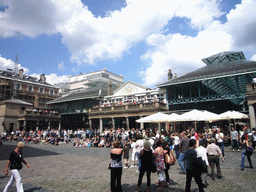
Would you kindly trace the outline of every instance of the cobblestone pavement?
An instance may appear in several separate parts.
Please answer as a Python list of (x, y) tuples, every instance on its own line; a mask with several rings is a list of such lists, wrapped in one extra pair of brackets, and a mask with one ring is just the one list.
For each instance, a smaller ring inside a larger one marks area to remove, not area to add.
[[(62, 144), (58, 146), (44, 145), (26, 144), (23, 153), (25, 160), (31, 165), (31, 169), (25, 167), (20, 171), (25, 192), (71, 192), (110, 192), (110, 174), (108, 168), (110, 160), (109, 154), (111, 149), (101, 148), (75, 148), (70, 144)], [(251, 169), (247, 168), (243, 171), (240, 170), (241, 153), (231, 151), (229, 146), (225, 148), (226, 156), (226, 162), (221, 164), (221, 170), (224, 178), (213, 180), (207, 176), (208, 187), (204, 191), (211, 192), (219, 192), (242, 191), (251, 192), (256, 191), (256, 169)], [(4, 173), (6, 164), (10, 153), (15, 147), (16, 143), (6, 143), (0, 147), (0, 190), (2, 191), (9, 179), (11, 175), (5, 176)], [(185, 182), (186, 176), (179, 174), (178, 163), (172, 167), (169, 172), (171, 180), (170, 185), (165, 191), (185, 191)], [(136, 168), (123, 169), (122, 182), (123, 191), (132, 191), (136, 190), (138, 177), (139, 173), (136, 172)], [(156, 191), (157, 186), (154, 181), (157, 181), (157, 174), (153, 173), (151, 177), (151, 191)], [(144, 175), (141, 191), (145, 191), (146, 187), (146, 175)], [(192, 184), (192, 191), (197, 191), (197, 186), (193, 179)], [(252, 156), (252, 162), (256, 167), (256, 156), (254, 152)], [(12, 192), (17, 191), (14, 184), (10, 191)], [(245, 165), (248, 165), (247, 159)]]

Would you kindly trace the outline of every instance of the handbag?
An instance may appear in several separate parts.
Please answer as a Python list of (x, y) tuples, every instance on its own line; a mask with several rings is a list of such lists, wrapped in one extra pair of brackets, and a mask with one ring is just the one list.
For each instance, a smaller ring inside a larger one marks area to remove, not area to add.
[(171, 165), (175, 165), (176, 161), (176, 159), (173, 154), (171, 150), (168, 156), (170, 157), (170, 162), (167, 164)]
[(165, 154), (165, 160), (166, 164), (171, 164), (172, 162), (171, 157), (167, 154)]
[(250, 147), (246, 147), (246, 154), (250, 156), (253, 154), (254, 149), (253, 148), (249, 146)]

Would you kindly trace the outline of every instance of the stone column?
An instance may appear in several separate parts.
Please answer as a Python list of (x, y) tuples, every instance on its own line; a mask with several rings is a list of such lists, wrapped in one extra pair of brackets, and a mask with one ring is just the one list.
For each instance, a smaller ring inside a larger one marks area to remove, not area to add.
[(92, 127), (92, 121), (93, 120), (89, 119), (89, 128), (91, 131)]
[(250, 129), (255, 128), (256, 128), (255, 114), (255, 110), (253, 105), (249, 105), (249, 111), (250, 125)]
[[(142, 121), (140, 124), (140, 129), (144, 129), (144, 123)], [(144, 118), (142, 117), (141, 115), (140, 119)]]
[(61, 121), (59, 121), (58, 131), (62, 130), (61, 129)]
[(37, 132), (39, 129), (39, 120), (37, 120), (37, 124), (36, 128)]
[(101, 117), (100, 119), (100, 134), (104, 133), (103, 132), (103, 121)]
[(112, 126), (115, 130), (115, 120), (116, 119), (112, 118)]
[(48, 129), (51, 129), (51, 123), (52, 122), (48, 121)]
[(129, 119), (130, 118), (126, 117), (126, 125), (127, 131), (129, 128)]
[(23, 130), (27, 131), (26, 126), (26, 120), (24, 120), (24, 125)]
[(161, 136), (160, 132), (161, 134), (161, 125), (159, 121), (158, 123), (158, 131)]

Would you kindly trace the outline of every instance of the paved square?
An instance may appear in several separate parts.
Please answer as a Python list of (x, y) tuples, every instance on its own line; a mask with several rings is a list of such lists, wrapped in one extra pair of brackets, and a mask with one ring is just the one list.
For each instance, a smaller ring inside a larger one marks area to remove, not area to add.
[[(111, 149), (107, 148), (75, 148), (70, 144), (62, 144), (58, 146), (46, 145), (26, 144), (23, 153), (25, 160), (31, 165), (31, 169), (25, 167), (20, 171), (25, 192), (69, 192), (73, 191), (82, 192), (110, 192), (110, 174), (108, 168), (110, 158), (109, 154)], [(206, 178), (209, 185), (205, 190), (211, 192), (228, 192), (232, 191), (243, 192), (256, 192), (256, 169), (245, 168), (242, 172), (239, 166), (241, 158), (241, 152), (232, 152), (230, 147), (225, 147), (226, 157), (226, 162), (221, 164), (221, 170), (224, 178), (212, 181), (210, 177)], [(1, 192), (9, 179), (10, 175), (6, 176), (4, 174), (5, 168), (9, 154), (15, 147), (16, 143), (7, 142), (0, 146), (0, 165), (1, 169), (0, 176), (0, 190)], [(164, 191), (185, 191), (185, 182), (186, 176), (178, 174), (178, 162), (176, 165), (172, 166), (169, 172), (171, 181), (170, 186)], [(132, 191), (136, 190), (139, 173), (136, 173), (136, 168), (131, 168), (123, 171), (122, 182), (123, 191)], [(157, 186), (154, 181), (157, 181), (157, 174), (153, 173), (151, 177), (151, 191), (156, 191)], [(146, 190), (146, 174), (143, 179), (143, 183), (141, 187), (141, 191)], [(254, 152), (252, 156), (252, 163), (256, 167), (256, 156)], [(10, 192), (16, 192), (15, 185), (12, 185)], [(196, 190), (197, 186), (193, 179), (192, 188)], [(247, 159), (244, 164), (248, 166)]]

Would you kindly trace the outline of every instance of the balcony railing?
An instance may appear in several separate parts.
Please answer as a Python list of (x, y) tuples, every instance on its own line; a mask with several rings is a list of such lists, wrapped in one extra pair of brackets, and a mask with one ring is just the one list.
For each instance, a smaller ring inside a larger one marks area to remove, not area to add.
[(157, 108), (166, 109), (166, 104), (162, 102), (149, 102), (149, 103), (131, 104), (126, 105), (108, 106), (104, 107), (94, 108), (89, 109), (89, 113), (97, 113), (104, 112), (117, 111), (115, 112), (122, 111), (127, 111), (131, 110), (142, 109)]
[(56, 117), (60, 117), (60, 114), (58, 113), (47, 113), (35, 111), (19, 111), (19, 116), (36, 116), (40, 117), (41, 116)]

